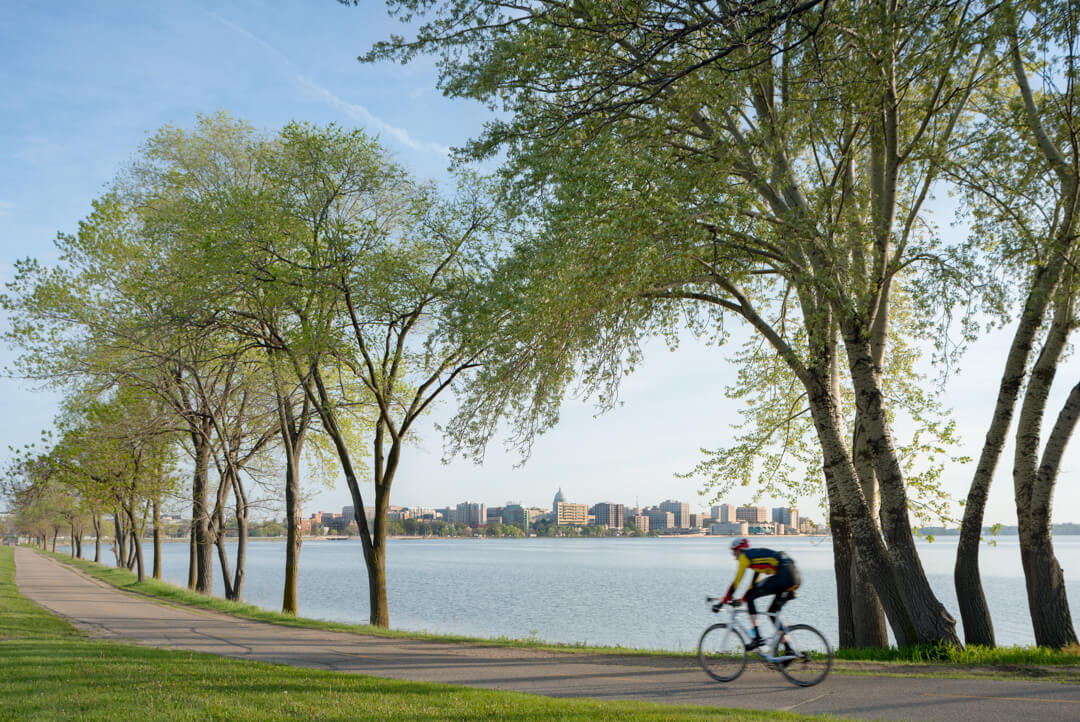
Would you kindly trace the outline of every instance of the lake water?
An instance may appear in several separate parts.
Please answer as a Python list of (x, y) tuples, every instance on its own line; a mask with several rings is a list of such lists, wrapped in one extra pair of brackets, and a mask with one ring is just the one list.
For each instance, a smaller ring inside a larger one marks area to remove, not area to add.
[[(536, 637), (548, 641), (688, 651), (695, 648), (700, 631), (715, 618), (704, 602), (705, 595), (722, 596), (735, 571), (727, 536), (695, 538), (390, 539), (387, 570), (390, 619), (392, 628), (485, 637)], [(302, 549), (300, 577), (300, 615), (307, 617), (363, 624), (368, 621), (368, 591), (359, 541), (306, 541)], [(812, 623), (834, 642), (838, 641), (831, 542), (828, 537), (753, 538), (754, 545), (784, 549), (799, 565), (803, 582), (798, 597), (784, 608), (786, 621)], [(983, 581), (999, 645), (1033, 644), (1016, 537), (1001, 537), (995, 546), (984, 545), (980, 554)], [(251, 541), (249, 548), (245, 601), (273, 610), (280, 609), (283, 583), (284, 545), (281, 541)], [(957, 537), (939, 537), (933, 542), (917, 541), (923, 564), (936, 593), (960, 624), (952, 576)], [(1080, 623), (1080, 536), (1055, 537), (1056, 554), (1065, 571), (1073, 619)], [(189, 546), (172, 542), (164, 545), (164, 578), (171, 583), (186, 585)], [(214, 588), (220, 595), (222, 587), (219, 571)]]

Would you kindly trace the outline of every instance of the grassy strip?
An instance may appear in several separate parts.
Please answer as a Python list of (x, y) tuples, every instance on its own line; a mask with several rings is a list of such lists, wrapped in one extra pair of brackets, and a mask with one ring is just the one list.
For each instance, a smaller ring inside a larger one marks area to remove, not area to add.
[(841, 660), (887, 662), (914, 664), (931, 664), (985, 666), (1080, 666), (1080, 647), (1074, 645), (1060, 650), (1044, 647), (1025, 647), (1015, 646), (994, 648), (978, 645), (959, 647), (951, 645), (915, 645), (897, 648), (879, 649), (845, 649), (837, 651), (836, 658)]
[[(51, 554), (54, 558), (78, 568), (88, 575), (120, 588), (163, 599), (228, 613), (250, 619), (294, 626), (358, 633), (393, 638), (404, 638), (459, 643), (591, 653), (675, 657), (682, 656), (692, 660), (697, 653), (549, 643), (537, 639), (481, 638), (392, 630), (365, 625), (354, 625), (290, 616), (258, 607), (205, 596), (167, 583), (151, 580), (138, 584), (135, 573), (60, 554)], [(927, 667), (926, 674), (934, 676), (947, 667), (982, 668), (967, 675), (953, 669), (960, 676), (1008, 675), (1014, 671), (1026, 677), (1044, 667), (1080, 667), (1080, 646), (1057, 650), (1044, 647), (1009, 647), (991, 648), (979, 646), (959, 647), (948, 645), (915, 645), (902, 647), (836, 650), (836, 659), (840, 662), (835, 671), (845, 672), (844, 661), (881, 664), (878, 672), (889, 674), (898, 665), (921, 665)], [(864, 674), (876, 671), (862, 664), (849, 670)], [(912, 674), (909, 668), (903, 672)]]
[(562, 699), (437, 684), (417, 683), (245, 661), (189, 652), (163, 650), (85, 639), (65, 621), (49, 614), (19, 594), (14, 584), (13, 549), (0, 546), (0, 669), (0, 720), (202, 720), (206, 719), (253, 720), (300, 719), (339, 720), (548, 719), (571, 720), (677, 720), (722, 719), (744, 722), (829, 718), (778, 713), (627, 702)]

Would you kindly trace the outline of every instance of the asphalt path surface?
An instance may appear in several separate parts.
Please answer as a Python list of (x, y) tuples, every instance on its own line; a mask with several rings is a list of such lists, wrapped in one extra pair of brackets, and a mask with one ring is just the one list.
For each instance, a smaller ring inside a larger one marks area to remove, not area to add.
[(741, 678), (725, 685), (709, 680), (692, 659), (580, 654), (384, 638), (340, 632), (303, 629), (239, 619), (224, 614), (161, 602), (115, 589), (22, 546), (15, 551), (17, 585), (21, 593), (51, 611), (66, 618), (92, 638), (130, 641), (148, 646), (204, 652), (245, 659), (385, 677), (527, 692), (554, 697), (582, 697), (789, 711), (804, 714), (825, 714), (861, 719), (971, 721), (1080, 720), (1080, 685), (1027, 680), (937, 679), (906, 676), (857, 676), (832, 673), (820, 686), (797, 689), (778, 674), (753, 661)]

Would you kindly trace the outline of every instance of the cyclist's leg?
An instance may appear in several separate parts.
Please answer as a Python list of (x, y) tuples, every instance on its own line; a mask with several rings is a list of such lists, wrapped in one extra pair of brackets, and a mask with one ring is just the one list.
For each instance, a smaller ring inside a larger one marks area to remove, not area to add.
[(770, 577), (770, 588), (775, 596), (769, 608), (769, 613), (774, 615), (780, 611), (783, 606), (795, 596), (795, 592), (801, 584), (801, 577), (797, 568), (791, 561), (783, 564), (777, 569), (777, 573)]
[(759, 630), (756, 611), (755, 600), (761, 597), (771, 594), (767, 589), (771, 576), (749, 588), (745, 595), (745, 599), (754, 636), (748, 649), (760, 646), (762, 637)]

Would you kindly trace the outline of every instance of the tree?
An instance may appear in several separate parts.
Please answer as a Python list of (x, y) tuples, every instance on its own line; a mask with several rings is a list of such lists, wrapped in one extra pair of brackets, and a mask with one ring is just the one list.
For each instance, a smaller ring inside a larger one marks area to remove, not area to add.
[[(954, 576), (967, 642), (993, 646), (995, 639), (979, 573), (978, 555), (986, 500), (1018, 400), (1022, 398), (1013, 471), (1022, 556), (1036, 643), (1059, 647), (1076, 642), (1061, 567), (1055, 556), (1051, 539), (1050, 506), (1062, 456), (1080, 412), (1080, 387), (1073, 388), (1052, 429), (1043, 452), (1039, 453), (1047, 396), (1068, 337), (1075, 326), (1077, 226), (1080, 209), (1080, 127), (1077, 123), (1076, 62), (1078, 8), (1071, 1), (1038, 4), (1007, 3), (998, 10), (1003, 55), (1009, 59), (1012, 78), (979, 98), (983, 118), (965, 154), (955, 161), (954, 176), (966, 193), (976, 235), (1012, 278), (1019, 279), (1021, 309), (1002, 375), (990, 424), (966, 500)], [(1041, 67), (1044, 92), (1034, 92), (1028, 74)], [(1036, 361), (1032, 362), (1041, 332), (1044, 336)], [(1030, 56), (1039, 51), (1039, 63)]]
[[(532, 211), (539, 233), (518, 245), (501, 276), (506, 298), (515, 297), (515, 324), (463, 408), (453, 431), (477, 454), (505, 415), (517, 417), (516, 440), (525, 442), (555, 420), (562, 392), (576, 376), (608, 406), (617, 398), (618, 379), (640, 359), (640, 339), (661, 332), (674, 338), (682, 320), (719, 341), (729, 315), (744, 320), (785, 364), (802, 388), (820, 448), (829, 507), (851, 533), (859, 569), (873, 586), (899, 642), (958, 642), (953, 623), (926, 580), (912, 540), (905, 474), (892, 432), (883, 373), (898, 301), (940, 309), (950, 296), (950, 260), (921, 220), (922, 205), (941, 172), (945, 153), (986, 63), (982, 18), (973, 4), (828, 3), (760, 28), (735, 17), (716, 18), (706, 6), (644, 3), (616, 7), (555, 3), (519, 11), (478, 0), (434, 8), (417, 2), (389, 2), (393, 10), (435, 15), (410, 42), (397, 38), (377, 45), (364, 59), (408, 59), (421, 52), (441, 53), (442, 88), (450, 94), (503, 103), (506, 116), (466, 149), (475, 158), (504, 149), (511, 202)], [(844, 384), (855, 400), (851, 426), (845, 425)], [(874, 512), (874, 488), (880, 489), (881, 511)]]
[[(473, 365), (478, 339), (454, 325), (457, 310), (471, 303), (475, 277), (484, 274), (490, 239), (499, 222), (478, 184), (465, 185), (454, 202), (441, 202), (432, 188), (417, 183), (363, 132), (289, 124), (273, 142), (250, 138), (252, 182), (237, 183), (208, 199), (193, 195), (184, 206), (214, 243), (191, 249), (199, 270), (213, 274), (203, 283), (201, 304), (215, 308), (214, 317), (227, 317), (234, 330), (266, 349), (273, 369), (292, 368), (290, 383), (303, 392), (306, 405), (299, 418), (318, 416), (322, 432), (331, 439), (354, 503), (368, 572), (372, 624), (388, 625), (385, 585), (386, 525), (390, 491), (405, 441), (415, 423), (445, 389)], [(371, 419), (374, 528), (369, 528), (352, 441), (357, 420)], [(298, 423), (282, 408), (283, 436), (300, 436)], [(279, 401), (291, 394), (278, 375)], [(214, 140), (204, 131), (204, 144)], [(243, 128), (225, 136), (243, 135)]]

